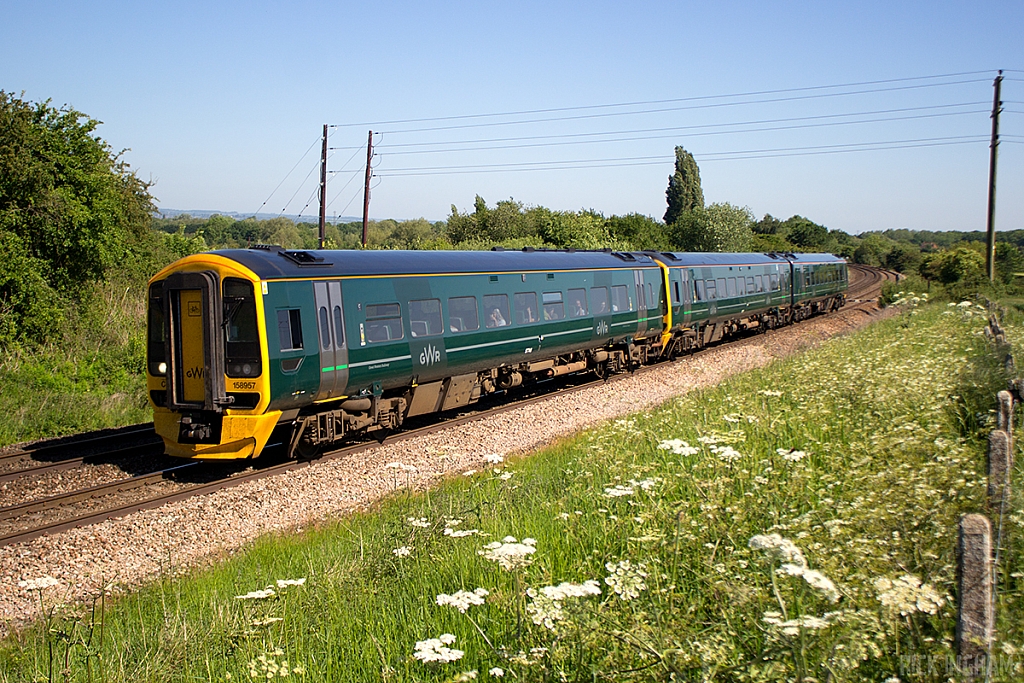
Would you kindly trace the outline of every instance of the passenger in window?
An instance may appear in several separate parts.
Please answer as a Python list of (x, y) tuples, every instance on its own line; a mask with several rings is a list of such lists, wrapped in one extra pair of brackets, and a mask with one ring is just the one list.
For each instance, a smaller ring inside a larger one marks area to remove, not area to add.
[(499, 327), (506, 326), (507, 324), (498, 308), (494, 308), (490, 316), (491, 327)]
[(532, 307), (527, 307), (525, 313), (525, 321), (528, 323), (536, 322), (537, 320), (536, 316), (532, 310)]
[(607, 301), (601, 300), (598, 304), (596, 314), (602, 314), (607, 312)]
[(573, 305), (574, 306), (574, 310), (573, 317), (581, 317), (587, 314), (580, 300), (576, 298)]

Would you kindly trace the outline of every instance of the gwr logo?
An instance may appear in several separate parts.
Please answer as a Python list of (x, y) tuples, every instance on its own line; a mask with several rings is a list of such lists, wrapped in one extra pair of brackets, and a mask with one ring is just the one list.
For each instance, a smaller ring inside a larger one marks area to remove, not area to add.
[(205, 368), (199, 367), (190, 368), (185, 371), (185, 376), (190, 379), (203, 379), (205, 374)]
[(609, 328), (608, 324), (604, 321), (599, 321), (595, 329), (595, 333), (600, 336), (600, 335), (604, 335), (608, 334)]
[(419, 359), (420, 364), (427, 366), (440, 362), (441, 358), (440, 350), (431, 345), (427, 345), (421, 352)]

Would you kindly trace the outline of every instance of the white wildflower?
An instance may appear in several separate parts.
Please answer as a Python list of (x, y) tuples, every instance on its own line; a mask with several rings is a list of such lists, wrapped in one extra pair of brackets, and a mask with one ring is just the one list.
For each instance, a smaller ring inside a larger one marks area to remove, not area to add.
[(455, 635), (445, 633), (436, 638), (416, 642), (413, 657), (425, 663), (447, 663), (459, 660), (463, 657), (464, 651), (447, 647), (455, 642)]
[(524, 538), (521, 544), (515, 537), (507, 536), (500, 542), (493, 542), (484, 546), (478, 553), (487, 559), (498, 563), (504, 570), (511, 571), (529, 565), (532, 561), (531, 555), (536, 552), (536, 541), (531, 538)]
[(741, 453), (730, 446), (724, 446), (720, 447), (716, 446), (711, 446), (709, 449), (721, 460), (724, 462), (734, 462), (739, 460), (743, 457)]
[(771, 560), (803, 566), (807, 566), (806, 560), (798, 547), (791, 541), (782, 537), (776, 533), (768, 535), (756, 535), (750, 539), (748, 545), (751, 549), (764, 551)]
[(940, 594), (930, 584), (923, 584), (919, 578), (913, 575), (907, 574), (895, 580), (880, 578), (873, 583), (878, 595), (878, 599), (882, 605), (905, 616), (917, 612), (932, 614), (937, 614), (939, 610), (946, 602), (946, 598)]
[(760, 390), (756, 393), (768, 397), (780, 397), (784, 394), (782, 391), (770, 390)]
[(254, 591), (248, 593), (244, 595), (235, 596), (235, 599), (244, 600), (258, 600), (270, 598), (276, 594), (274, 590), (268, 587), (267, 589)]
[(728, 414), (723, 416), (723, 420), (729, 423), (737, 423), (741, 421), (741, 417), (736, 414)]
[(792, 449), (778, 448), (776, 451), (784, 460), (792, 462), (798, 462), (807, 456), (807, 453), (801, 450)]
[(502, 668), (498, 667), (492, 667), (488, 672), (489, 675), (493, 677), (503, 677), (505, 672)]
[(453, 680), (456, 683), (464, 683), (468, 681), (477, 679), (478, 675), (478, 670), (474, 669), (469, 671), (463, 672), (456, 676)]
[(699, 442), (705, 445), (713, 445), (718, 443), (718, 438), (714, 436), (702, 436), (698, 438)]
[(506, 471), (498, 475), (498, 479), (505, 481), (509, 480), (513, 475), (513, 473), (511, 472)]
[(427, 528), (431, 526), (430, 522), (424, 517), (418, 518), (412, 517), (408, 517), (406, 521), (411, 526), (421, 528)]
[(40, 591), (58, 585), (58, 580), (48, 575), (38, 578), (19, 581), (18, 586), (26, 590), (36, 590)]
[(462, 538), (477, 535), (481, 533), (478, 529), (470, 529), (458, 530), (450, 527), (446, 527), (443, 532), (443, 535), (453, 538)]
[(502, 455), (495, 453), (486, 454), (482, 457), (485, 461), (491, 464), (498, 464), (503, 463), (504, 459)]
[(282, 580), (280, 579), (276, 581), (277, 587), (282, 589), (291, 586), (302, 586), (306, 582), (306, 578), (300, 578), (298, 579), (286, 579)]
[(468, 477), (475, 475), (477, 471), (478, 470), (474, 470), (470, 469), (472, 470), (467, 470), (462, 473), (462, 475)]
[(402, 546), (392, 550), (392, 553), (397, 557), (407, 557), (411, 555), (411, 548), (407, 546)]
[(440, 594), (436, 596), (436, 603), (440, 606), (449, 605), (457, 608), (460, 613), (465, 613), (470, 606), (484, 604), (484, 599), (489, 593), (485, 588), (478, 588), (471, 592), (469, 591), (460, 590), (453, 594)]
[(613, 487), (606, 487), (604, 490), (604, 496), (609, 498), (626, 497), (633, 495), (634, 491), (633, 488), (621, 485), (617, 485)]
[(638, 597), (641, 591), (645, 590), (647, 587), (643, 580), (647, 576), (645, 565), (641, 564), (634, 565), (628, 560), (623, 560), (617, 563), (606, 563), (606, 569), (611, 573), (603, 580), (622, 600), (627, 601)]
[(686, 442), (680, 439), (673, 439), (669, 440), (661, 440), (656, 448), (664, 450), (671, 450), (674, 454), (686, 456), (691, 456), (698, 453), (699, 449), (691, 446)]

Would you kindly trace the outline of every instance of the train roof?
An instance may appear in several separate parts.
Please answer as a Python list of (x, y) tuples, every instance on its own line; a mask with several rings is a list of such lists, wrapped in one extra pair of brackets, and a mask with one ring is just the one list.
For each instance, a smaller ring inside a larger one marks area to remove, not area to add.
[(671, 267), (684, 267), (754, 265), (766, 265), (791, 262), (799, 264), (804, 263), (845, 263), (845, 260), (832, 254), (820, 253), (742, 253), (720, 252), (660, 252), (655, 254), (656, 258)]
[(564, 270), (586, 270), (620, 268), (653, 267), (657, 265), (650, 255), (634, 252), (548, 250), (484, 251), (325, 250), (288, 250), (278, 247), (261, 247), (245, 249), (218, 250), (211, 253), (239, 262), (263, 280), (342, 276), (518, 272)]

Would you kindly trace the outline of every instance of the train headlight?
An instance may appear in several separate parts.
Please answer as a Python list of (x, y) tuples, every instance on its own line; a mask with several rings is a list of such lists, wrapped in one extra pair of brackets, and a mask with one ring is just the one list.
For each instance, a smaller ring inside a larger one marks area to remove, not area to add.
[(247, 363), (242, 366), (242, 374), (245, 376), (251, 376), (252, 372), (252, 366)]
[(166, 374), (167, 366), (165, 362), (160, 362), (157, 367), (157, 371), (159, 375), (164, 375)]

